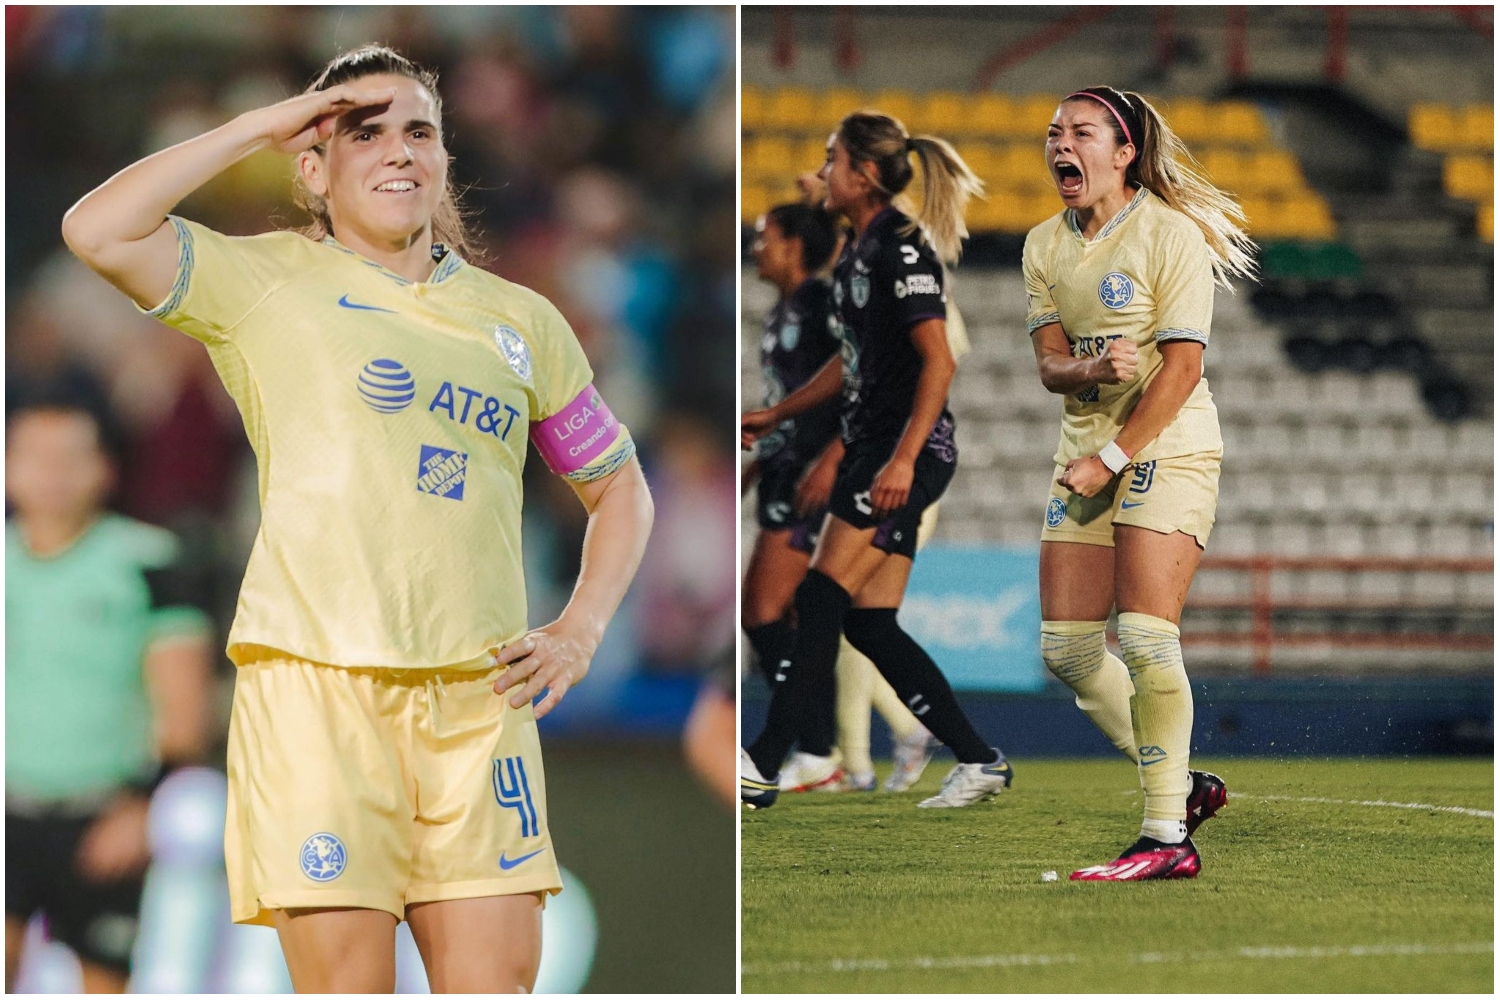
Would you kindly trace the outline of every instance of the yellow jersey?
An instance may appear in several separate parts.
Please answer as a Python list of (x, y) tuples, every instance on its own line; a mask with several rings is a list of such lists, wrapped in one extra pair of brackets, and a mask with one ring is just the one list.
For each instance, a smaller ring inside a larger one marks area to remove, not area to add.
[[(1162, 368), (1159, 344), (1177, 340), (1207, 344), (1212, 318), (1214, 283), (1210, 252), (1199, 227), (1144, 188), (1092, 240), (1083, 238), (1072, 210), (1067, 210), (1029, 231), (1023, 251), (1023, 271), (1028, 298), (1027, 333), (1054, 322), (1062, 324), (1074, 357), (1094, 357), (1106, 351), (1109, 341), (1127, 337), (1138, 346), (1139, 366), (1134, 380), (1116, 385), (1097, 385), (1065, 397), (1062, 434), (1055, 458), (1056, 464), (1094, 455), (1117, 436), (1144, 391)], [(1172, 423), (1131, 459), (1134, 463), (1223, 450), (1217, 415), (1205, 378), (1200, 380)]]
[(577, 339), (558, 310), (538, 294), (472, 266), (448, 250), (425, 282), (412, 282), (329, 239), (319, 243), (286, 231), (236, 239), (174, 216), (180, 263), (172, 292), (149, 314), (203, 342), (240, 413), (257, 458), (261, 522), (244, 578), (228, 643), (228, 656), (239, 664), (263, 646), (323, 664), (366, 667), (488, 666), (487, 649), (515, 638), (528, 628), (521, 546), (522, 473), (530, 437), (555, 471), (583, 481), (618, 469), (635, 452), (631, 439), (593, 390), (591, 369)]

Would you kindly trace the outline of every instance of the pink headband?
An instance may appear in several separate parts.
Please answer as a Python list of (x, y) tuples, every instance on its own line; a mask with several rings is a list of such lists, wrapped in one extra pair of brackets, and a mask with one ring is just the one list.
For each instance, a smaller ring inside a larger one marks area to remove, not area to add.
[(1111, 113), (1119, 124), (1127, 139), (1127, 143), (1134, 144), (1133, 138), (1121, 115), (1110, 102), (1099, 96), (1088, 92), (1080, 91), (1069, 95), (1063, 99), (1066, 101), (1073, 98), (1080, 97), (1092, 98), (1105, 106)]

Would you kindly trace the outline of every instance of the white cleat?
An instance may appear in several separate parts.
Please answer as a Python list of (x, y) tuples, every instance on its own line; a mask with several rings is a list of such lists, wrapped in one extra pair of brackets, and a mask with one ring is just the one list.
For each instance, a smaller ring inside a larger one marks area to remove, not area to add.
[(836, 786), (830, 786), (821, 790), (849, 792), (873, 792), (876, 788), (876, 779), (873, 772), (865, 774), (855, 774), (851, 772), (846, 772), (841, 782)]
[(823, 789), (828, 786), (834, 786), (843, 778), (843, 772), (835, 758), (816, 756), (798, 751), (793, 754), (780, 771), (779, 790), (783, 792), (800, 792)]
[(918, 726), (911, 736), (896, 741), (893, 750), (894, 769), (883, 785), (886, 791), (901, 792), (909, 789), (918, 781), (935, 752), (936, 741), (925, 727)]
[(1010, 786), (1013, 779), (1013, 769), (1003, 756), (997, 762), (989, 764), (957, 764), (947, 776), (938, 794), (919, 803), (920, 808), (949, 808), (964, 807), (996, 795)]
[(746, 751), (741, 747), (739, 760), (740, 764), (740, 793), (742, 803), (751, 809), (768, 808), (775, 803), (778, 793), (778, 786), (774, 777), (768, 780), (760, 772)]

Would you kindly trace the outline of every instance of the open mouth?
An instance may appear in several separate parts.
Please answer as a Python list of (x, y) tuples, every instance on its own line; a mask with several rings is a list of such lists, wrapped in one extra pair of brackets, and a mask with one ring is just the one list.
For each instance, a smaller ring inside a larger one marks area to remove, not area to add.
[(408, 179), (394, 179), (380, 184), (374, 190), (379, 193), (391, 193), (395, 194), (408, 193), (415, 191), (419, 186), (415, 181)]
[(1081, 192), (1083, 185), (1083, 179), (1081, 171), (1075, 164), (1064, 162), (1057, 162), (1054, 167), (1058, 182), (1060, 192), (1065, 197), (1075, 195)]

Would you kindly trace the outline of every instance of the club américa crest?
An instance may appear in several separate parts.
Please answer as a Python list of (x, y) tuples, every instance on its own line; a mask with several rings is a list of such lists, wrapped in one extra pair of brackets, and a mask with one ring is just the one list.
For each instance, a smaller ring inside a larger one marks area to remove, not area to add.
[(497, 325), (494, 330), (494, 336), (498, 349), (519, 377), (529, 385), (532, 381), (532, 363), (529, 349), (525, 341), (517, 331), (507, 325)]

